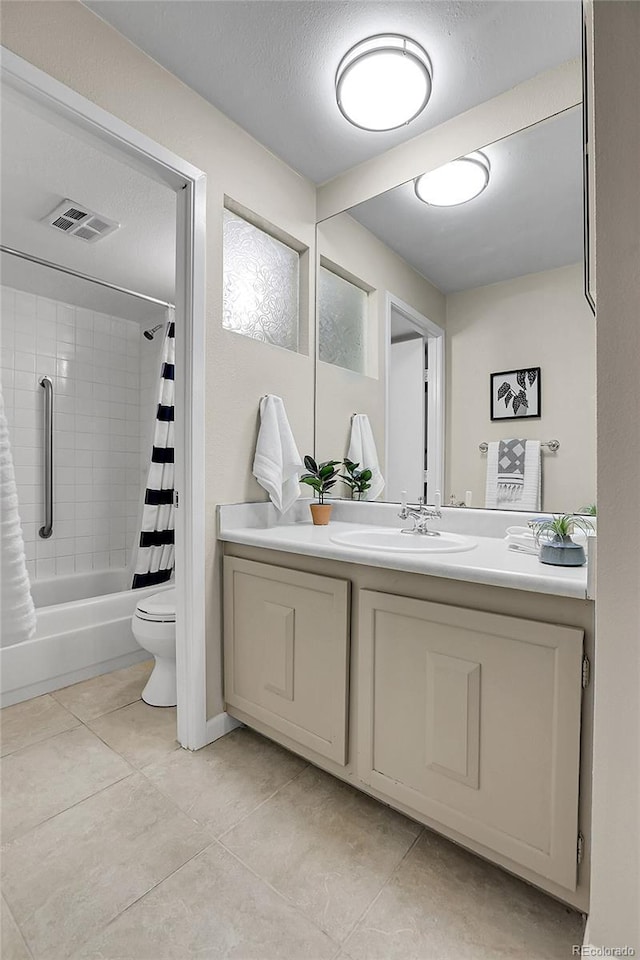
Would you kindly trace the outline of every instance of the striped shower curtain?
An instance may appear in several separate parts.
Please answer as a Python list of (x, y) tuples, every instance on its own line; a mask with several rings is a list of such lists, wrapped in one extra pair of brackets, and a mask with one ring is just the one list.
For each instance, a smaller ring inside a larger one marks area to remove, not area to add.
[(166, 329), (163, 343), (158, 405), (156, 415), (151, 461), (149, 469), (142, 516), (141, 530), (132, 585), (133, 589), (160, 584), (169, 580), (173, 572), (175, 548), (174, 525), (174, 414), (175, 333), (174, 311), (168, 308)]

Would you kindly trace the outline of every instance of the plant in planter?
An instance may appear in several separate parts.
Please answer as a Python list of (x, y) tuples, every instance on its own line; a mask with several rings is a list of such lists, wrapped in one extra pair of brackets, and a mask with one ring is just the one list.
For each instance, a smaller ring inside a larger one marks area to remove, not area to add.
[(588, 536), (594, 528), (590, 521), (583, 516), (579, 516), (572, 514), (564, 514), (530, 522), (537, 542), (540, 546), (540, 558), (541, 562), (554, 565), (569, 566), (582, 566), (587, 561), (583, 546), (573, 541), (571, 534), (580, 529)]
[(332, 504), (325, 504), (324, 499), (326, 493), (334, 487), (339, 478), (337, 468), (341, 462), (332, 460), (323, 462), (318, 465), (312, 457), (308, 455), (304, 457), (304, 464), (308, 472), (300, 478), (300, 482), (312, 486), (319, 501), (310, 505), (314, 525), (325, 525), (329, 523), (330, 516), (332, 509)]
[(346, 458), (343, 463), (347, 474), (342, 474), (340, 478), (344, 483), (350, 487), (353, 499), (361, 499), (363, 495), (371, 486), (372, 471), (368, 468), (359, 469), (359, 463), (355, 463)]

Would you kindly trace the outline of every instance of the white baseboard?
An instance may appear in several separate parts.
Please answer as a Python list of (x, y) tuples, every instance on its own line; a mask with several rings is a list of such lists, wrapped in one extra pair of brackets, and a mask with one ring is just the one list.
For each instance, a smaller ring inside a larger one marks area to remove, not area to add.
[(242, 722), (234, 718), (224, 711), (208, 720), (206, 724), (206, 741), (204, 745), (211, 743), (219, 739), (238, 727), (243, 726)]

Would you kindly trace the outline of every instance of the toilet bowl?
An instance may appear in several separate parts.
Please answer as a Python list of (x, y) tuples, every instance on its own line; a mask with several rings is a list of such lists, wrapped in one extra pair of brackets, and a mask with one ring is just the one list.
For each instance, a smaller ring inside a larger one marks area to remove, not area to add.
[(132, 620), (132, 630), (135, 638), (139, 645), (154, 656), (155, 666), (141, 696), (147, 704), (155, 706), (175, 706), (177, 702), (176, 681), (176, 624), (175, 589), (171, 588), (144, 598), (137, 605)]

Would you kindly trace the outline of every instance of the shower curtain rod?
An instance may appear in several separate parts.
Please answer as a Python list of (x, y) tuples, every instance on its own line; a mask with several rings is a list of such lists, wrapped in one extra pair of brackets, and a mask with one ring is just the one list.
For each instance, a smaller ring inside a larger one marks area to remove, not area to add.
[(169, 303), (153, 297), (77, 271), (52, 262), (0, 244), (0, 252), (40, 265), (54, 269), (71, 276), (88, 281), (109, 289), (164, 307), (174, 308), (174, 304)]

